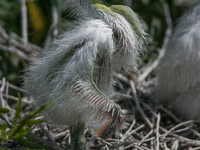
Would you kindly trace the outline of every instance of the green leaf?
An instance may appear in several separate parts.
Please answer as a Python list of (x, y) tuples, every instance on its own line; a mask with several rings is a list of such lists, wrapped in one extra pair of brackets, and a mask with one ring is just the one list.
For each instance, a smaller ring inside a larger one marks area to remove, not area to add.
[(0, 150), (11, 150), (8, 148), (4, 147), (0, 147)]
[(20, 129), (22, 130), (18, 130), (20, 131), (16, 133), (14, 137), (11, 138), (16, 139), (23, 137), (24, 136), (25, 136), (32, 131), (32, 129), (24, 128)]
[(50, 101), (45, 104), (41, 106), (37, 109), (26, 116), (20, 121), (18, 126), (11, 132), (11, 136), (12, 134), (13, 136), (17, 133), (20, 132), (21, 129), (25, 126), (27, 126), (27, 123), (31, 122), (31, 118), (32, 120), (37, 114), (46, 109), (49, 107), (52, 101), (51, 99)]
[(3, 128), (9, 127), (8, 126), (8, 124), (2, 121), (0, 121), (0, 129)]
[(28, 148), (40, 149), (45, 148), (52, 148), (50, 146), (39, 144), (33, 142), (24, 137), (20, 137), (22, 138), (15, 139), (18, 141)]
[(34, 125), (35, 124), (42, 123), (46, 121), (39, 119), (37, 120), (32, 120), (28, 122), (27, 123), (28, 126), (30, 127)]
[(22, 104), (21, 97), (20, 93), (16, 93), (18, 94), (18, 99), (19, 99), (17, 104), (16, 111), (14, 118), (13, 125), (15, 125), (17, 120), (20, 116), (20, 114), (22, 110)]
[(8, 113), (10, 110), (6, 108), (0, 107), (0, 114), (4, 113)]
[(1, 136), (0, 141), (2, 142), (3, 141), (7, 141), (6, 138), (7, 140), (6, 128), (0, 128), (1, 132)]

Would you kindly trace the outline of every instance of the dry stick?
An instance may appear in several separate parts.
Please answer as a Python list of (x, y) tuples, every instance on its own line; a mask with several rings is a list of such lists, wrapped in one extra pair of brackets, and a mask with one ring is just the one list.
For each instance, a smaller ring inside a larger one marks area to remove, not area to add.
[(8, 40), (9, 38), (9, 37), (4, 29), (4, 27), (3, 29), (0, 25), (0, 33), (2, 34), (0, 34), (3, 38), (4, 40)]
[[(168, 141), (169, 141), (169, 139), (173, 141), (177, 139), (178, 137), (179, 141), (179, 142), (191, 144), (196, 146), (200, 146), (200, 141), (198, 140), (191, 140), (187, 138), (183, 137), (173, 133), (169, 133), (169, 135), (174, 137), (176, 138), (166, 138), (166, 137), (162, 139)], [(169, 131), (164, 128), (160, 126), (159, 128), (161, 128), (159, 129), (166, 133)], [(160, 139), (162, 136), (161, 134)]]
[(55, 36), (56, 36), (57, 32), (56, 25), (57, 27), (58, 21), (58, 14), (56, 5), (54, 0), (52, 0), (52, 5), (53, 3), (52, 8), (52, 19), (53, 21), (50, 27), (46, 37), (45, 42), (44, 50), (45, 52), (48, 48), (49, 49), (50, 44), (52, 40), (52, 35)]
[(108, 146), (106, 145), (105, 144), (106, 150), (109, 150)]
[(135, 87), (135, 86), (132, 80), (130, 80), (130, 83), (134, 97), (135, 102), (136, 106), (143, 118), (147, 123), (152, 130), (153, 126), (145, 114), (141, 107), (138, 99), (137, 94)]
[(0, 49), (5, 51), (12, 52), (16, 54), (25, 60), (30, 61), (32, 58), (31, 57), (26, 55), (26, 54), (22, 52), (18, 49), (14, 47), (10, 47), (6, 46), (0, 44)]
[(122, 146), (128, 145), (133, 143), (133, 141), (127, 141), (123, 142), (120, 143), (118, 142), (116, 143), (117, 142), (111, 144), (114, 146), (109, 146), (110, 149), (117, 149)]
[[(4, 29), (0, 26), (0, 34), (3, 39), (1, 40), (4, 40), (0, 42), (3, 44), (7, 44), (9, 41), (9, 44), (12, 44), (13, 46), (18, 48), (26, 52), (33, 52), (37, 54), (37, 52), (41, 52), (42, 50), (42, 48), (38, 47), (38, 46), (31, 43), (27, 43), (27, 45), (23, 45), (22, 42), (23, 44), (23, 39), (21, 37), (14, 33), (11, 33), (11, 36), (8, 35)], [(16, 39), (18, 40), (15, 40)]]
[(27, 45), (28, 41), (28, 34), (27, 19), (27, 13), (26, 0), (21, 0), (21, 8), (22, 22), (22, 30), (23, 44), (26, 45)]
[[(152, 139), (151, 142), (151, 148), (150, 146), (151, 150), (155, 149), (154, 148), (154, 139)], [(146, 140), (145, 141), (146, 143)]]
[(3, 78), (2, 83), (0, 90), (0, 106), (4, 107), (4, 101), (3, 96), (3, 92), (5, 88), (6, 84), (5, 78)]
[[(186, 140), (190, 140), (189, 139), (178, 135), (173, 133), (169, 133), (169, 135), (174, 137), (177, 138)], [(160, 126), (159, 125), (159, 129), (164, 132), (167, 133), (169, 131), (164, 128)], [(160, 135), (160, 138), (163, 138), (163, 135)]]
[[(10, 107), (8, 104), (8, 97), (9, 87), (9, 83), (7, 80), (6, 85), (5, 95), (6, 94), (4, 101), (5, 102), (4, 107), (9, 109)], [(8, 120), (10, 126), (12, 124), (9, 122), (9, 118), (7, 113), (5, 114), (4, 115), (6, 119), (7, 120)], [(11, 108), (10, 110), (12, 111)]]
[[(176, 121), (181, 123), (182, 121), (175, 116), (164, 108), (161, 104), (159, 107), (159, 108), (165, 112), (167, 114), (176, 120)], [(196, 136), (200, 137), (200, 134), (196, 131), (190, 127), (189, 128)], [(187, 127), (187, 126), (186, 125), (186, 127)]]
[[(19, 40), (19, 44), (23, 42), (23, 40), (20, 36), (15, 33), (11, 33), (11, 40), (12, 38), (11, 43), (15, 44), (15, 42), (16, 44)], [(41, 52), (43, 49), (40, 47), (32, 43), (28, 42), (27, 45), (28, 45), (28, 50), (30, 47), (30, 49), (35, 51), (33, 52), (38, 51), (36, 52)], [(22, 46), (26, 48), (27, 46), (24, 45)], [(18, 41), (16, 41), (17, 39)]]
[(105, 143), (106, 145), (113, 146), (112, 144), (108, 142), (103, 139), (98, 139), (102, 141), (101, 142)]
[(53, 30), (53, 37), (56, 37), (58, 34), (58, 29), (56, 27), (58, 23), (58, 11), (55, 0), (51, 0), (52, 6), (52, 17), (53, 23), (52, 23), (55, 28)]
[(166, 18), (167, 26), (168, 24), (165, 34), (165, 36), (163, 44), (159, 54), (157, 58), (152, 64), (151, 66), (150, 66), (139, 76), (138, 81), (141, 82), (145, 80), (146, 78), (158, 65), (165, 52), (167, 45), (169, 42), (170, 37), (172, 33), (173, 25), (170, 13), (168, 4), (166, 3), (163, 4), (164, 11)]
[(49, 141), (53, 143), (54, 145), (56, 143), (51, 136), (46, 125), (47, 124), (39, 124), (40, 128), (42, 128), (42, 129), (46, 135)]
[(133, 99), (133, 96), (126, 94), (120, 93), (116, 93), (115, 96), (120, 98), (127, 99)]
[(127, 84), (129, 84), (129, 79), (121, 74), (117, 73), (119, 74), (115, 73), (114, 76), (115, 77), (124, 82)]
[(150, 137), (152, 138), (149, 138), (143, 141), (143, 143), (146, 142), (151, 141), (155, 139), (155, 137)]
[[(27, 93), (27, 91), (21, 88), (11, 84), (8, 82), (7, 83), (8, 87), (15, 90), (20, 92)], [(0, 79), (0, 84), (2, 84), (2, 81)]]
[(177, 150), (179, 145), (179, 141), (177, 140), (176, 139), (171, 147), (172, 150)]
[(129, 148), (133, 146), (139, 149), (140, 150), (144, 150), (142, 148), (136, 145), (133, 145), (136, 143), (133, 143), (129, 145), (124, 148), (124, 150)]
[(191, 120), (189, 121), (183, 122), (173, 127), (167, 132), (163, 135), (163, 139), (164, 138), (168, 135), (170, 134), (168, 133), (170, 133), (175, 130), (175, 129), (180, 127), (181, 126), (185, 126), (187, 124), (198, 122), (200, 121)]
[(131, 135), (141, 129), (145, 127), (145, 125), (143, 124), (141, 125), (129, 133), (129, 135)]
[[(198, 140), (189, 140), (182, 138), (181, 138), (177, 140), (180, 142), (178, 143), (181, 143), (186, 144), (194, 146), (200, 146), (200, 141)], [(176, 138), (172, 137), (168, 137), (163, 140), (169, 142), (169, 141), (173, 142), (178, 139)]]
[(166, 142), (164, 142), (164, 144), (165, 150), (170, 150), (167, 146)]
[(149, 136), (153, 134), (153, 129), (144, 137), (143, 138), (138, 145), (140, 146)]
[(158, 108), (165, 112), (165, 113), (171, 117), (177, 122), (183, 122), (173, 114), (168, 111), (161, 105), (160, 104)]
[(187, 131), (191, 128), (188, 127), (185, 127), (185, 128), (177, 130), (176, 130), (172, 133), (178, 133)]
[[(8, 95), (9, 89), (9, 85), (10, 85), (8, 81), (6, 83), (6, 91), (5, 104), (5, 109), (7, 106)], [(0, 82), (1, 82), (1, 81), (0, 80)]]
[(127, 138), (125, 137), (128, 137), (130, 134), (130, 132), (135, 124), (136, 123), (135, 118), (134, 118), (131, 125), (128, 130), (121, 139), (121, 141), (125, 141), (123, 140)]
[(67, 131), (64, 131), (54, 135), (53, 137), (56, 138), (67, 135), (67, 134), (71, 132), (69, 130), (65, 130)]
[(143, 102), (141, 102), (143, 106), (150, 110), (150, 111), (158, 120), (157, 116), (158, 118), (158, 116), (155, 112), (150, 106)]
[(143, 146), (139, 146), (135, 145), (133, 146), (137, 148), (137, 149), (146, 150), (151, 150), (148, 148)]
[[(5, 99), (3, 97), (3, 93), (6, 87), (6, 91), (7, 89), (6, 79), (4, 77), (1, 82), (2, 82), (0, 90), (0, 106), (7, 108), (11, 110), (9, 106), (7, 106), (7, 101), (5, 101)], [(8, 124), (8, 125), (12, 126), (12, 125), (9, 121), (7, 114), (4, 114), (4, 116), (0, 115), (0, 120), (2, 120)]]
[[(10, 105), (7, 105), (7, 99), (9, 96), (7, 92), (7, 86), (5, 80), (5, 78), (3, 78), (2, 82), (0, 79), (1, 84), (0, 93), (0, 106), (10, 109), (12, 111), (14, 110), (8, 106)], [(6, 94), (3, 94), (3, 92), (5, 88), (6, 86)], [(5, 117), (7, 118), (6, 114)], [(6, 100), (4, 98), (5, 96)]]
[(160, 136), (159, 131), (160, 120), (161, 116), (160, 118), (160, 113), (158, 113), (157, 118), (156, 131), (156, 138), (157, 144), (156, 149), (159, 150), (159, 134)]
[[(6, 98), (11, 99), (17, 101), (19, 100), (18, 97), (16, 97), (9, 95), (3, 94), (2, 93), (3, 97), (8, 97)], [(29, 101), (22, 99), (22, 102), (26, 104), (30, 104), (34, 101)], [(8, 106), (7, 107), (8, 109)]]

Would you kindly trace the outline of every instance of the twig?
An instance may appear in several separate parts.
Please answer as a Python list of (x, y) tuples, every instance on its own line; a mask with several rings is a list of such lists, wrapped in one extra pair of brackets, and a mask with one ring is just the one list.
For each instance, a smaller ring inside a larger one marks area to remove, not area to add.
[(23, 39), (18, 35), (14, 33), (11, 33), (11, 38), (10, 36), (11, 40), (11, 43), (18, 45), (20, 44), (21, 47), (24, 47), (24, 50), (28, 52), (30, 52), (30, 48), (31, 50), (31, 52), (38, 53), (36, 52), (41, 52), (44, 50), (42, 48), (32, 43), (28, 42), (27, 45), (23, 45), (21, 44), (23, 41)]
[(58, 29), (56, 27), (58, 23), (58, 11), (55, 0), (51, 0), (52, 6), (52, 17), (53, 23), (52, 24), (55, 28), (53, 30), (53, 37), (56, 37), (58, 34)]
[(170, 150), (167, 146), (166, 142), (164, 142), (164, 146), (165, 150)]
[(144, 137), (143, 138), (139, 143), (138, 145), (140, 146), (153, 132), (153, 129)]
[(0, 106), (4, 107), (4, 104), (3, 93), (6, 86), (6, 83), (5, 78), (3, 78), (2, 83), (0, 90)]
[(46, 125), (47, 124), (42, 124), (38, 125), (40, 126), (49, 140), (51, 142), (54, 144), (55, 144), (55, 142), (51, 136)]
[(147, 123), (152, 130), (153, 126), (145, 114), (141, 107), (138, 99), (137, 94), (135, 87), (135, 86), (132, 80), (130, 80), (130, 83), (134, 97), (135, 102), (136, 106), (143, 118)]
[[(10, 95), (7, 95), (7, 98), (10, 99), (17, 101), (20, 100), (18, 98)], [(23, 100), (22, 98), (22, 102), (26, 104), (31, 104), (33, 102), (31, 101)], [(6, 94), (2, 94), (4, 98), (5, 96), (6, 98)]]
[(157, 118), (156, 131), (156, 138), (157, 144), (156, 149), (159, 150), (159, 134), (160, 136), (159, 132), (160, 118), (160, 113), (158, 113)]
[(141, 125), (129, 133), (129, 135), (131, 135), (141, 129), (145, 127), (145, 125), (143, 124)]
[(120, 80), (126, 83), (127, 84), (129, 84), (129, 79), (124, 76), (121, 74), (116, 74), (115, 72), (114, 76)]
[[(179, 123), (183, 122), (174, 115), (168, 111), (161, 105), (157, 108), (159, 108), (164, 111), (164, 112), (170, 116), (174, 119), (177, 121), (175, 122), (181, 122)], [(196, 136), (200, 137), (200, 134), (193, 129), (189, 127), (189, 128)]]
[(179, 141), (177, 140), (175, 140), (171, 148), (173, 150), (177, 150), (178, 149)]
[(143, 106), (150, 110), (150, 111), (157, 119), (158, 115), (156, 113), (150, 106), (143, 102), (141, 102)]
[(129, 99), (133, 99), (133, 96), (127, 94), (117, 93), (114, 95), (118, 98)]
[[(27, 91), (21, 88), (11, 84), (7, 81), (7, 86), (10, 88), (20, 92), (27, 93)], [(2, 84), (2, 81), (0, 79), (0, 84)]]
[(135, 118), (134, 118), (131, 125), (128, 130), (121, 139), (121, 141), (125, 141), (123, 140), (127, 138), (126, 137), (130, 135), (130, 132), (135, 124), (136, 123)]
[(54, 138), (58, 138), (59, 137), (64, 136), (70, 133), (70, 131), (68, 130), (61, 132), (53, 136)]
[(26, 0), (21, 0), (21, 8), (22, 22), (22, 33), (23, 41), (24, 45), (27, 45), (28, 41), (28, 34), (27, 19), (27, 11)]
[(29, 61), (32, 60), (32, 57), (28, 56), (24, 53), (18, 49), (14, 47), (10, 47), (6, 46), (0, 44), (0, 49), (5, 51), (12, 52), (16, 54), (25, 60)]
[(24, 51), (29, 53), (32, 52), (30, 53), (39, 54), (37, 53), (43, 51), (41, 50), (43, 49), (38, 46), (34, 44), (28, 42), (26, 45), (22, 44), (23, 42), (23, 38), (22, 38), (16, 34), (15, 33), (11, 33), (11, 35), (9, 36), (4, 29), (0, 26), (0, 37), (1, 43), (4, 45), (8, 45), (6, 46), (11, 47), (11, 45), (20, 49)]
[(49, 47), (52, 40), (52, 35), (53, 37), (56, 36), (58, 33), (58, 29), (57, 31), (56, 27), (58, 23), (58, 14), (56, 5), (54, 0), (52, 0), (52, 19), (53, 21), (50, 27), (46, 37), (45, 42), (44, 51), (46, 51)]
[(164, 138), (168, 135), (170, 134), (168, 133), (170, 133), (175, 130), (175, 129), (180, 127), (181, 126), (185, 126), (187, 124), (198, 122), (200, 121), (191, 120), (189, 121), (183, 122), (171, 128), (168, 132), (163, 135), (163, 139)]
[[(7, 80), (6, 85), (6, 91), (5, 104), (5, 109), (7, 106), (8, 95), (9, 89), (9, 82)], [(0, 81), (1, 83), (1, 79)]]
[(182, 132), (187, 131), (191, 128), (187, 127), (185, 127), (185, 128), (177, 130), (176, 130), (172, 133), (178, 133)]
[(167, 47), (167, 45), (169, 42), (170, 37), (172, 33), (173, 25), (170, 13), (168, 4), (167, 3), (163, 3), (164, 13), (165, 13), (167, 25), (168, 25), (165, 33), (165, 36), (163, 44), (159, 54), (156, 60), (147, 68), (145, 70), (139, 77), (138, 80), (138, 82), (140, 82), (144, 81), (149, 74), (157, 67), (161, 59), (165, 53), (165, 51)]

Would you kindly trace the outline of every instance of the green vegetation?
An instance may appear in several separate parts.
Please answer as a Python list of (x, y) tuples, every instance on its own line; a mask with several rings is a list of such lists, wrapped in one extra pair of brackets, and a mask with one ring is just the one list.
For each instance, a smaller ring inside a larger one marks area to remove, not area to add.
[[(38, 149), (46, 148), (50, 148), (50, 146), (45, 145), (35, 138), (30, 134), (32, 131), (34, 126), (45, 121), (41, 120), (42, 119), (34, 119), (38, 113), (39, 113), (48, 107), (50, 107), (49, 106), (51, 102), (47, 103), (48, 104), (43, 105), (34, 111), (22, 117), (20, 117), (22, 112), (22, 103), (20, 94), (18, 92), (18, 97), (19, 99), (16, 106), (15, 113), (13, 118), (13, 122), (9, 123), (9, 122), (5, 120), (7, 119), (0, 121), (0, 132), (1, 130), (0, 139), (0, 145), (2, 146), (1, 149), (9, 149), (7, 148), (6, 147), (6, 143), (10, 141), (17, 141), (27, 148)], [(10, 115), (10, 110), (6, 108), (0, 107), (0, 114), (2, 119), (4, 117), (1, 115)]]

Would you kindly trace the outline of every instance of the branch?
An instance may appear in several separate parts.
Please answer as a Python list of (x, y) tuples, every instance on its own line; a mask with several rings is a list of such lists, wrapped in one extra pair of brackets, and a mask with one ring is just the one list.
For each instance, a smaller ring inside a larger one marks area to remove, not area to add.
[(164, 11), (166, 18), (167, 25), (168, 25), (166, 30), (163, 44), (159, 54), (156, 60), (148, 67), (146, 69), (139, 77), (138, 80), (138, 82), (140, 82), (144, 81), (147, 77), (158, 65), (161, 59), (165, 53), (167, 46), (169, 42), (170, 37), (172, 33), (173, 26), (171, 17), (168, 4), (166, 3), (163, 4)]
[(28, 41), (28, 34), (27, 19), (27, 11), (26, 0), (21, 0), (21, 8), (22, 22), (22, 30), (23, 44), (26, 45), (27, 45)]

